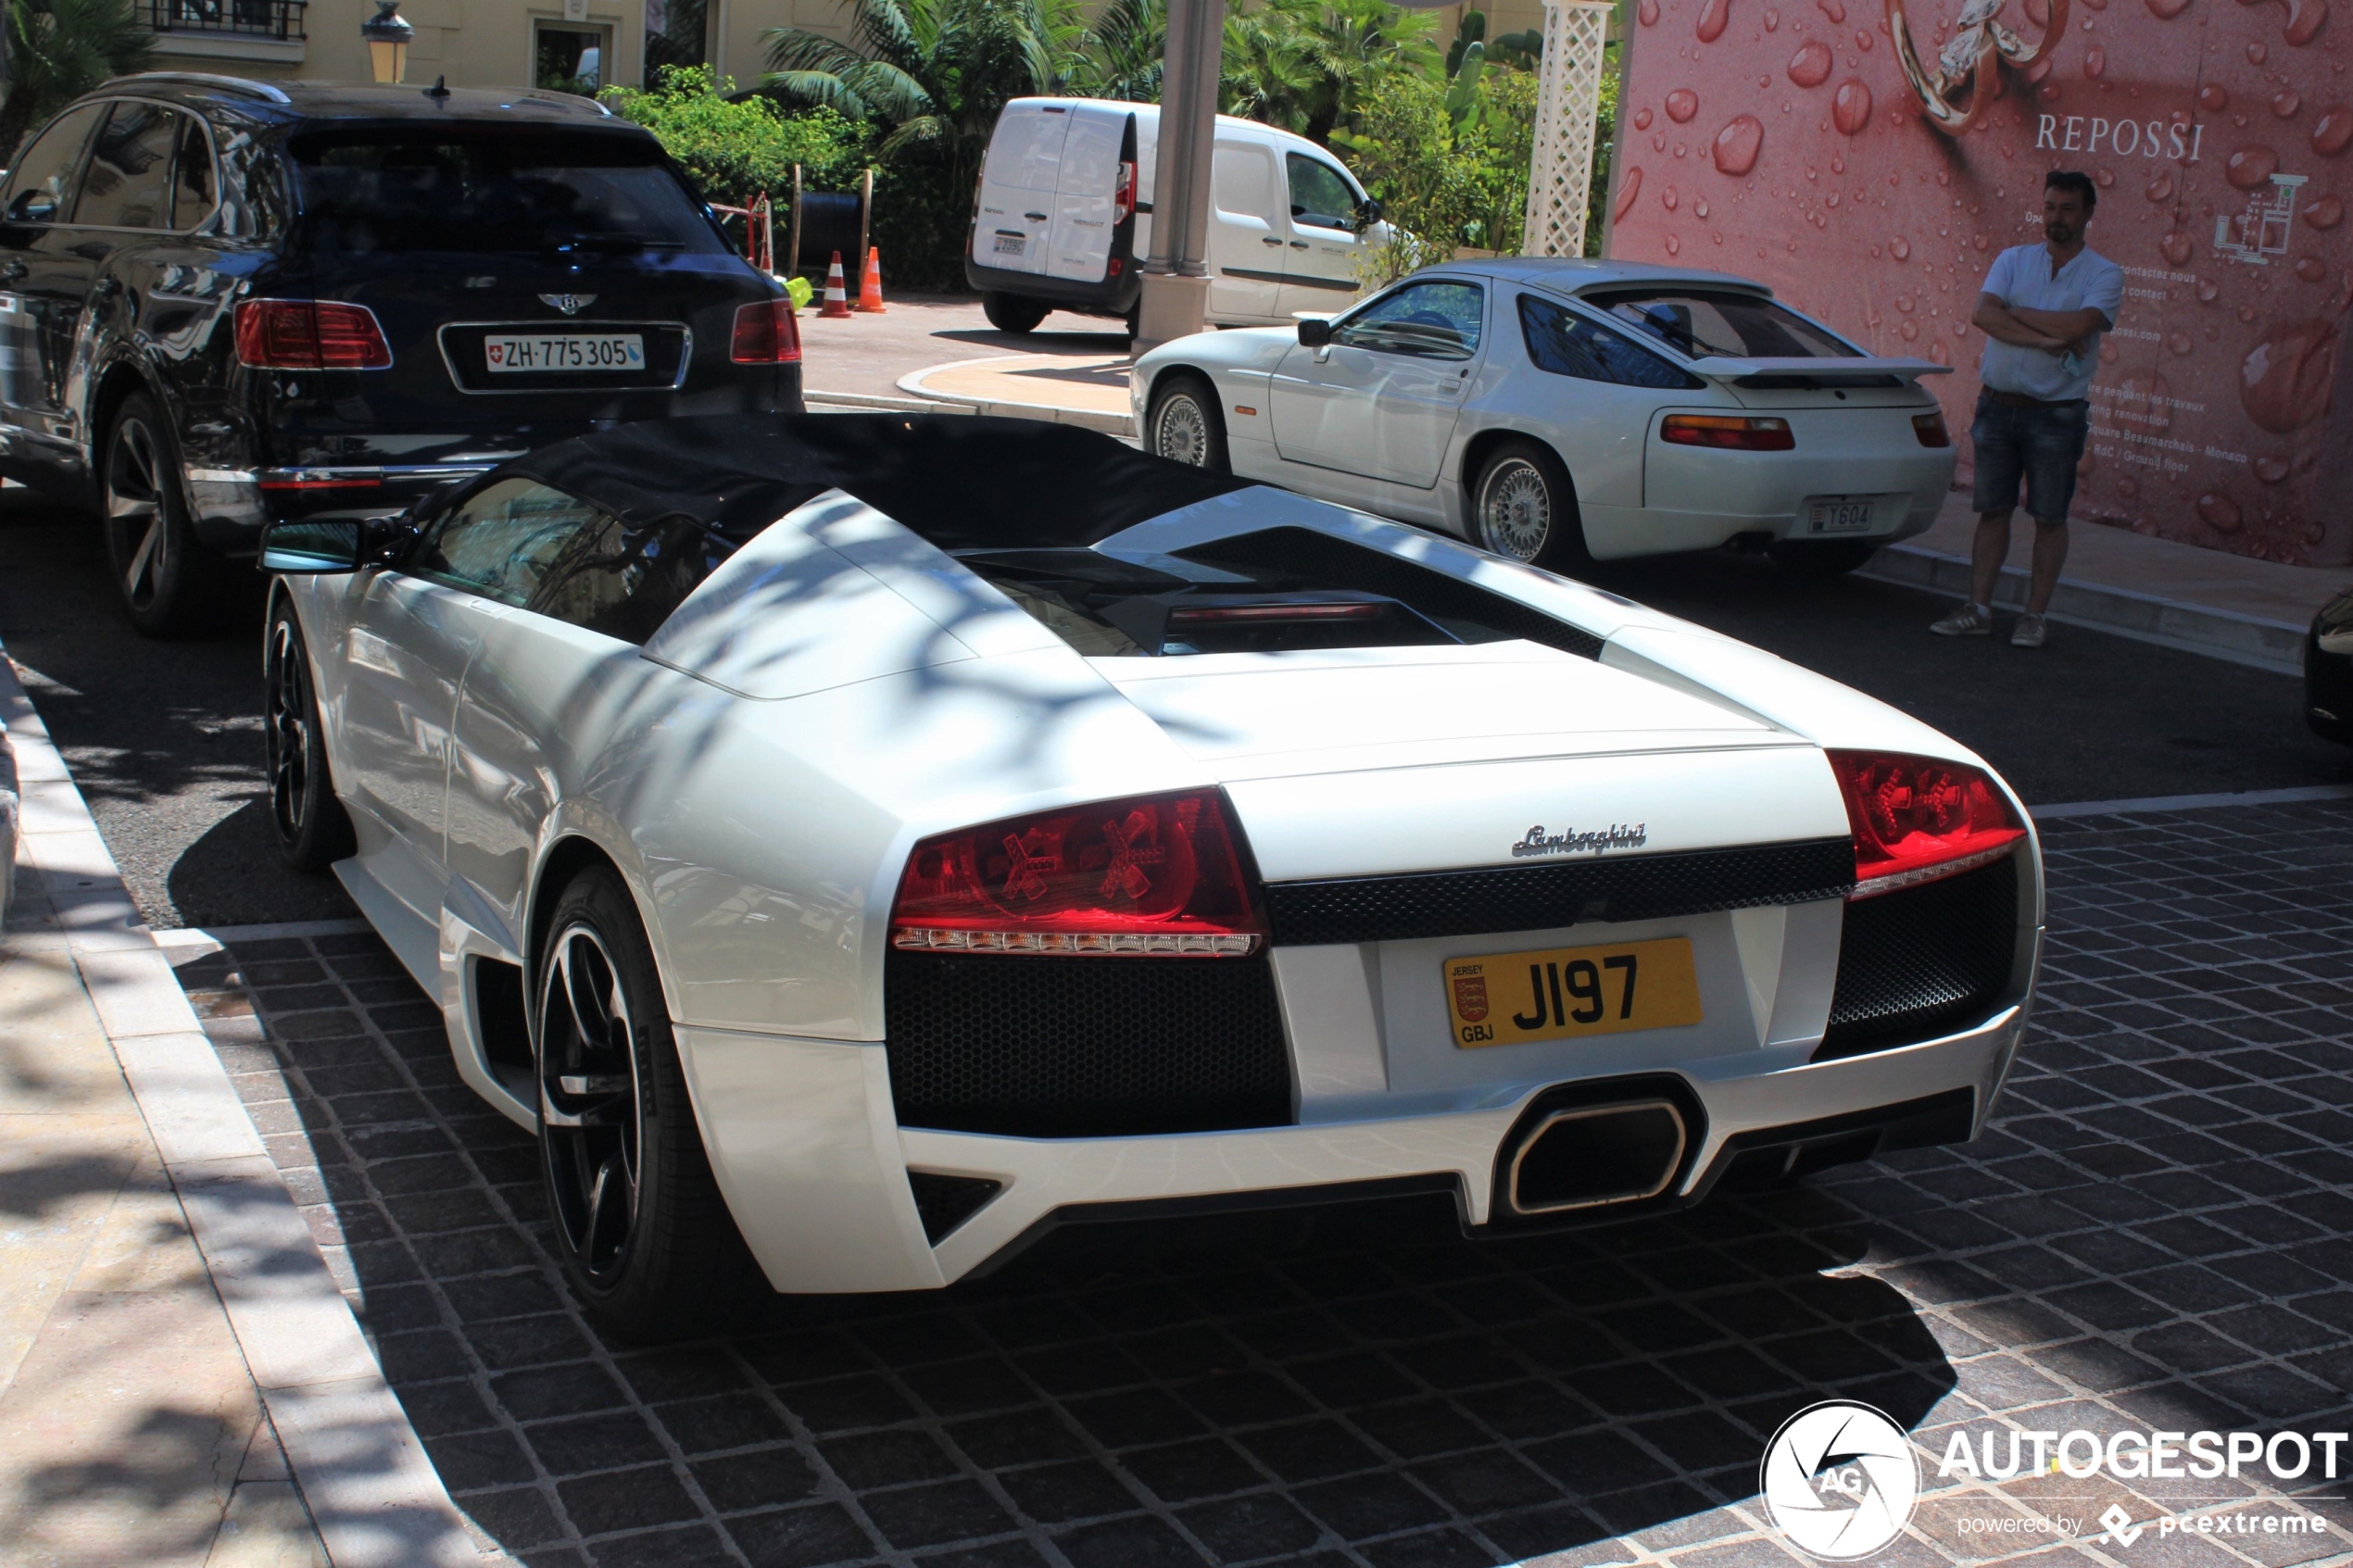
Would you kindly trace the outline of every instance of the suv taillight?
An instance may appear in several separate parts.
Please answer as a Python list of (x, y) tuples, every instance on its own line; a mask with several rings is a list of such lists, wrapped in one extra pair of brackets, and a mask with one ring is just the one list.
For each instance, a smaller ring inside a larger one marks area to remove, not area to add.
[(1113, 213), (1112, 221), (1115, 225), (1126, 220), (1135, 213), (1137, 166), (1133, 161), (1122, 161), (1118, 166), (1118, 173), (1113, 198)]
[(2010, 853), (2026, 832), (2007, 799), (1982, 771), (1966, 765), (1911, 756), (1833, 750), (1827, 753), (1843, 797), (1853, 834), (1858, 881), (1849, 899), (1866, 898), (1972, 870)]
[(391, 367), (394, 358), (377, 319), (368, 307), (341, 302), (289, 299), (260, 299), (240, 302), (235, 310), (235, 345), (239, 362), (248, 368), (301, 370), (385, 369)]
[(1221, 791), (1210, 790), (1143, 797), (1065, 808), (925, 838), (911, 853), (891, 913), (890, 942), (900, 950), (969, 953), (1239, 957), (1257, 951), (1267, 938), (1241, 847)]
[(1791, 450), (1795, 445), (1788, 420), (1779, 418), (1676, 414), (1665, 417), (1659, 435), (1666, 443), (1737, 450), (1764, 451)]
[(794, 307), (789, 298), (781, 297), (739, 307), (734, 320), (731, 354), (734, 362), (747, 364), (799, 363), (802, 356)]
[(1946, 448), (1954, 445), (1941, 411), (1913, 416), (1912, 421), (1918, 441), (1922, 446), (1931, 448)]

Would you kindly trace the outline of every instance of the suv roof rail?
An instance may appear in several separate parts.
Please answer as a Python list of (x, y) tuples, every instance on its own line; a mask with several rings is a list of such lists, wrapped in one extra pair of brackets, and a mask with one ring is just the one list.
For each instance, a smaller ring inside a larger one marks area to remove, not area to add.
[(144, 82), (165, 84), (178, 83), (233, 92), (283, 105), (291, 105), (292, 99), (279, 88), (264, 82), (219, 74), (183, 71), (151, 71), (120, 78), (107, 85), (118, 86)]

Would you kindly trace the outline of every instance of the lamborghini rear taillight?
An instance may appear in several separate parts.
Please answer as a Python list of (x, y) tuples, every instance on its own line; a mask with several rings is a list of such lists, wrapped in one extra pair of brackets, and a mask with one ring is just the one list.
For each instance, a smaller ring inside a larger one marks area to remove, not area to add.
[(2014, 809), (1983, 771), (1966, 765), (1911, 756), (1834, 750), (1828, 754), (1843, 797), (1853, 834), (1858, 881), (1849, 898), (1861, 899), (1971, 870), (2010, 854), (2026, 832)]
[(1135, 797), (1067, 808), (937, 835), (918, 842), (903, 872), (890, 921), (890, 941), (896, 949), (963, 953), (1239, 957), (1257, 951), (1267, 938), (1239, 838), (1222, 792), (1212, 790)]

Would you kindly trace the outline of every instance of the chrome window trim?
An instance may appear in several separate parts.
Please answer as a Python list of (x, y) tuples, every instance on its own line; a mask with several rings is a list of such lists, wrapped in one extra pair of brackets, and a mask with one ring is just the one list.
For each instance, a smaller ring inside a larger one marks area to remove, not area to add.
[[(593, 335), (598, 332), (675, 328), (683, 333), (682, 350), (675, 376), (666, 387), (655, 383), (628, 387), (583, 385), (577, 391), (600, 393), (681, 390), (692, 362), (696, 338), (691, 325), (682, 321), (646, 320), (583, 323), (572, 318), (564, 318), (565, 329)], [(498, 389), (468, 387), (460, 377), (445, 335), (452, 330), (514, 328), (528, 332), (533, 324), (503, 320), (445, 322), (435, 331), (435, 341), (453, 386), (462, 396), (539, 395), (563, 393), (567, 388), (542, 386)]]

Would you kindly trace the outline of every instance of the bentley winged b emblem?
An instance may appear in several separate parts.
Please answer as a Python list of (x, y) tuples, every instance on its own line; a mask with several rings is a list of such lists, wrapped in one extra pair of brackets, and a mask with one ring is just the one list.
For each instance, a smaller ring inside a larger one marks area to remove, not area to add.
[(569, 316), (577, 315), (579, 311), (594, 303), (598, 296), (592, 295), (559, 294), (540, 294), (537, 297), (543, 303)]
[[(1998, 19), (2007, 0), (1965, 0), (1951, 36), (1937, 56), (1932, 71), (1922, 62), (1906, 20), (1905, 0), (1885, 0), (1886, 17), (1897, 57), (1906, 82), (1919, 98), (1929, 121), (1944, 133), (1957, 137), (1970, 130), (1990, 107), (1999, 90), (1998, 66), (2005, 62), (2024, 72), (2043, 62), (2066, 33), (2070, 0), (2048, 0), (2048, 19), (2039, 41), (2031, 44)], [(1966, 96), (1966, 106), (1954, 100)]]

